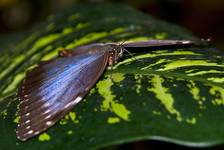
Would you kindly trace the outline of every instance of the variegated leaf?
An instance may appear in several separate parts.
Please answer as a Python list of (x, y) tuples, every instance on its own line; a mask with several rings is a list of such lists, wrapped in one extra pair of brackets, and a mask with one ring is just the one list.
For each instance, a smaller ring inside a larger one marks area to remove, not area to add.
[(8, 45), (0, 48), (0, 114), (0, 128), (1, 132), (0, 145), (0, 149), (6, 148), (11, 149), (52, 149), (59, 148), (68, 149), (72, 147), (78, 150), (85, 149), (95, 149), (106, 146), (111, 145), (144, 139), (152, 139), (163, 140), (190, 146), (209, 146), (223, 143), (224, 132), (222, 128), (224, 124), (224, 85), (224, 58), (218, 50), (212, 47), (195, 47), (184, 49), (147, 50), (140, 53), (136, 51), (133, 56), (127, 55), (117, 64), (113, 68), (113, 70), (107, 70), (94, 87), (80, 104), (79, 104), (57, 124), (49, 130), (37, 137), (26, 142), (21, 142), (16, 139), (15, 129), (18, 122), (17, 109), (18, 101), (15, 94), (18, 85), (24, 77), (24, 72), (33, 68), (40, 60), (48, 60), (56, 56), (58, 50), (65, 48), (74, 48), (80, 45), (97, 42), (136, 41), (147, 39), (197, 39), (184, 29), (155, 19), (149, 16), (145, 15), (125, 6), (108, 4), (109, 5), (82, 5), (73, 7), (55, 15), (50, 16), (47, 21), (37, 26), (31, 30), (16, 38), (9, 36)]

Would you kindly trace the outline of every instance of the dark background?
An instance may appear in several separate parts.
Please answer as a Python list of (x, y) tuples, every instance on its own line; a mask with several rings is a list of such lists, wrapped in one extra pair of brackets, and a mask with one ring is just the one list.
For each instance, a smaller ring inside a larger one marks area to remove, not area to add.
[[(0, 0), (0, 36), (20, 31), (25, 30), (34, 24), (43, 20), (50, 14), (58, 11), (72, 4), (84, 2), (93, 2), (97, 3), (104, 2), (121, 2), (131, 6), (145, 13), (148, 13), (156, 17), (166, 21), (178, 24), (185, 27), (190, 30), (199, 37), (204, 38), (212, 38), (212, 43), (224, 51), (224, 0), (119, 0), (52, 0)], [(110, 150), (119, 150), (123, 149), (134, 150), (144, 150), (148, 149), (153, 150), (161, 149), (165, 147), (169, 149), (176, 150), (183, 150), (196, 149), (194, 148), (190, 148), (164, 142), (154, 141), (144, 141), (128, 144), (124, 144), (119, 146), (107, 148), (105, 149)], [(218, 147), (206, 148), (206, 150), (218, 150), (224, 149), (223, 145)]]

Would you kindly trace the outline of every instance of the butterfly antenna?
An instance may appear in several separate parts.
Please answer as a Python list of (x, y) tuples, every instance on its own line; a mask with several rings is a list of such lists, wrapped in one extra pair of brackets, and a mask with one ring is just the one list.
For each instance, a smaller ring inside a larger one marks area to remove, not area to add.
[(132, 60), (141, 62), (143, 62), (137, 59), (136, 58), (131, 52), (124, 48), (124, 46), (123, 46), (126, 41), (124, 41), (120, 43), (119, 46), (122, 47), (123, 50), (128, 53), (129, 57), (130, 55)]

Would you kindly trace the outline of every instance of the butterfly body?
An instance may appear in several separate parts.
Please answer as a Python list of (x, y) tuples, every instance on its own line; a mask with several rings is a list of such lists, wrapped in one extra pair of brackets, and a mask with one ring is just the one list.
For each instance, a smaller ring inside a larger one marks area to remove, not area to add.
[(37, 135), (52, 126), (63, 117), (78, 103), (79, 103), (88, 92), (95, 84), (103, 73), (106, 67), (117, 63), (122, 56), (123, 52), (130, 48), (168, 46), (175, 46), (192, 45), (193, 42), (189, 41), (176, 41), (168, 40), (160, 41), (142, 42), (136, 42), (124, 44), (111, 43), (103, 44), (100, 43), (87, 45), (78, 47), (73, 50), (65, 50), (59, 51), (58, 55), (59, 56), (48, 61), (42, 62), (35, 68), (27, 72), (25, 78), (22, 82), (18, 90), (18, 95), (20, 99), (19, 110), (19, 114), (20, 118), (16, 133), (17, 133), (17, 138), (24, 141)]

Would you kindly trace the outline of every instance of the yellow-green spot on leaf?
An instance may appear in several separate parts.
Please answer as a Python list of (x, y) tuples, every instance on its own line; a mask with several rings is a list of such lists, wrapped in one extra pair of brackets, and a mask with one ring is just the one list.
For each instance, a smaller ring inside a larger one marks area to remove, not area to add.
[(141, 68), (141, 70), (149, 69), (150, 68), (157, 65), (168, 61), (167, 59), (161, 59), (155, 63), (149, 65), (145, 67)]
[(120, 27), (116, 28), (113, 30), (108, 33), (112, 35), (115, 34), (125, 32), (125, 29)]
[(16, 75), (13, 80), (8, 86), (8, 88), (7, 86), (3, 92), (3, 94), (9, 93), (13, 91), (18, 85), (24, 77), (26, 75), (24, 73), (20, 73)]
[(66, 27), (68, 28), (64, 28), (62, 32), (62, 34), (68, 34), (74, 31), (74, 28), (70, 27)]
[(155, 110), (151, 112), (155, 115), (161, 115), (161, 112), (159, 111), (155, 111)]
[(61, 119), (59, 123), (60, 125), (64, 125), (67, 124), (68, 121), (63, 118), (64, 119)]
[(193, 73), (185, 72), (188, 73), (187, 76), (191, 76), (202, 75), (212, 73), (223, 73), (223, 71), (213, 70), (208, 70), (204, 71), (200, 71)]
[(125, 78), (124, 74), (120, 73), (113, 73), (111, 76), (114, 82), (118, 83), (124, 80)]
[(202, 109), (206, 109), (207, 107), (202, 105), (201, 104), (199, 108)]
[(197, 119), (194, 117), (186, 119), (186, 122), (193, 125), (197, 123)]
[(166, 116), (168, 117), (166, 118), (171, 119), (171, 116), (169, 115)]
[(27, 67), (26, 71), (29, 71), (33, 69), (39, 65), (35, 64), (33, 65), (31, 65), (28, 69)]
[(60, 126), (61, 125), (64, 125), (68, 123), (69, 117), (69, 115), (67, 115), (59, 121)]
[[(142, 36), (140, 37), (135, 37), (128, 39), (127, 43), (130, 42), (144, 41), (146, 41), (152, 38), (148, 37)], [(126, 43), (126, 42), (125, 41), (125, 43)]]
[(216, 105), (224, 105), (224, 89), (220, 87), (216, 86), (212, 86), (209, 91), (211, 95), (213, 95), (215, 97), (212, 101), (213, 104)]
[(69, 112), (69, 116), (73, 123), (79, 123), (78, 119), (77, 121), (76, 113), (74, 112)]
[(190, 70), (186, 70), (185, 72), (188, 76), (189, 74), (187, 73), (190, 73), (196, 70), (192, 69)]
[(155, 39), (160, 40), (162, 40), (166, 38), (167, 37), (167, 33), (163, 32), (162, 33), (158, 33), (155, 35)]
[(142, 89), (141, 82), (142, 75), (135, 75), (134, 77), (136, 81), (136, 85), (135, 83), (136, 89), (136, 93), (139, 94), (141, 93), (141, 87)]
[(51, 30), (55, 27), (55, 24), (53, 23), (49, 23), (51, 24), (47, 25), (46, 30), (50, 31)]
[(207, 79), (209, 81), (211, 81), (217, 83), (224, 83), (224, 78), (212, 77)]
[(47, 35), (37, 40), (34, 44), (31, 50), (28, 51), (28, 55), (29, 54), (33, 53), (37, 49), (55, 40), (59, 38), (60, 36), (60, 34), (49, 34), (51, 35)]
[(220, 65), (216, 63), (205, 61), (207, 60), (177, 60), (166, 64), (165, 66), (164, 64), (164, 68), (158, 69), (158, 71), (165, 71), (179, 68), (183, 67), (196, 66), (207, 66), (212, 67), (210, 66), (219, 67), (224, 67), (224, 65)]
[(73, 21), (79, 18), (81, 16), (78, 14), (74, 14), (68, 17), (69, 22), (70, 21)]
[(38, 138), (40, 142), (41, 140), (42, 142), (45, 141), (49, 141), (51, 139), (50, 135), (47, 134), (47, 133), (44, 133), (40, 134)]
[(109, 124), (114, 124), (120, 122), (120, 118), (116, 117), (109, 117), (107, 121)]
[(76, 113), (74, 112), (69, 112), (65, 117), (61, 119), (59, 123), (60, 125), (64, 125), (68, 123), (68, 122), (70, 118), (72, 122), (75, 123), (79, 123), (79, 121), (77, 119)]
[(169, 89), (162, 86), (163, 81), (164, 83), (163, 78), (162, 78), (158, 75), (153, 75), (155, 76), (151, 79), (150, 83), (152, 83), (153, 88), (148, 88), (148, 91), (154, 92), (156, 97), (163, 105), (170, 114), (176, 115), (176, 119), (179, 121), (182, 121), (182, 119), (181, 115), (179, 111), (175, 109), (174, 104), (174, 99), (171, 93), (169, 93)]
[(74, 131), (71, 130), (67, 131), (68, 136), (69, 135), (72, 135), (74, 133), (72, 132)]
[(126, 109), (128, 108), (125, 107), (125, 105), (117, 103), (113, 101), (111, 103), (111, 107), (114, 113), (120, 117), (121, 118), (127, 121), (129, 120), (129, 117), (130, 111)]
[(0, 113), (3, 117), (4, 120), (8, 114), (7, 109), (5, 109)]
[(108, 77), (107, 78), (103, 80), (98, 82), (97, 87), (98, 91), (100, 94), (104, 99), (101, 106), (101, 110), (104, 111), (109, 111), (113, 112), (118, 116), (123, 119), (127, 121), (129, 120), (130, 111), (124, 106), (126, 105), (120, 104), (115, 101), (116, 95), (113, 94), (111, 88), (113, 84), (112, 78)]
[(89, 95), (91, 95), (95, 93), (96, 93), (96, 88), (92, 88), (89, 93)]
[(0, 74), (0, 79), (2, 79), (4, 77), (10, 72), (20, 63), (25, 60), (25, 55), (20, 55), (18, 56), (14, 58), (13, 57), (13, 62), (2, 72)]
[(18, 124), (19, 122), (20, 117), (18, 115), (13, 121), (13, 122)]
[(78, 30), (80, 30), (89, 26), (89, 23), (78, 23), (76, 27), (74, 27)]
[(57, 56), (58, 56), (58, 51), (63, 49), (63, 47), (59, 47), (57, 48), (54, 50), (53, 50), (41, 58), (41, 61), (46, 61), (51, 59)]
[(186, 85), (189, 87), (189, 90), (193, 97), (193, 99), (197, 101), (199, 105), (203, 105), (203, 101), (206, 99), (203, 99), (200, 95), (200, 89), (196, 86), (195, 81), (194, 83), (191, 79), (189, 84)]

